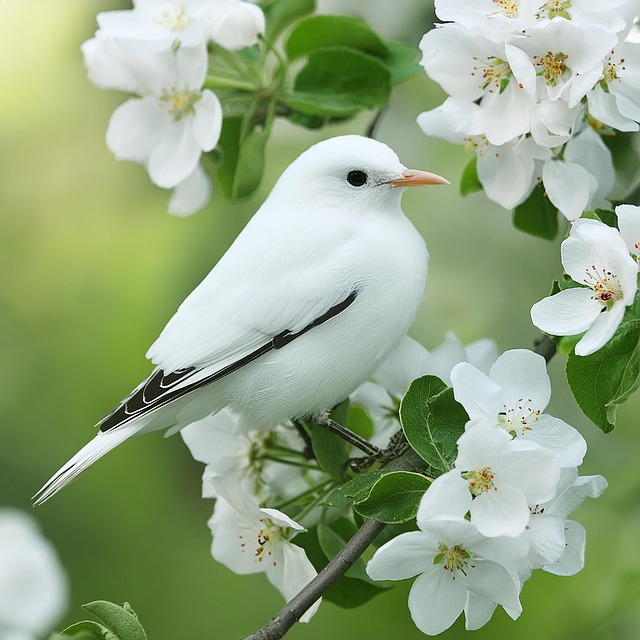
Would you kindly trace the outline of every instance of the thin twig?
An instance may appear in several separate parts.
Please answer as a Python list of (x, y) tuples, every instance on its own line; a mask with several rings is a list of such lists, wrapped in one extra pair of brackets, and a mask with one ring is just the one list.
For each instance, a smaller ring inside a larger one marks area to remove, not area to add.
[(538, 354), (543, 356), (548, 364), (557, 352), (556, 343), (549, 337), (545, 335), (541, 335), (539, 338), (534, 341), (534, 352)]
[(257, 632), (245, 638), (245, 640), (280, 640), (309, 608), (316, 601), (347, 571), (364, 552), (386, 525), (374, 520), (367, 520), (343, 548), (317, 576), (276, 615), (273, 619)]
[(375, 137), (375, 132), (378, 125), (386, 109), (384, 108), (378, 110), (367, 127), (365, 134), (366, 137), (374, 139)]

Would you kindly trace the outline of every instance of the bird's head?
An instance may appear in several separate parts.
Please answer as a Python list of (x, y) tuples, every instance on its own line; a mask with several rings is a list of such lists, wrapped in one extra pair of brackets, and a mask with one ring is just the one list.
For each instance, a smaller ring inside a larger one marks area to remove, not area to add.
[(448, 184), (447, 180), (435, 174), (424, 171), (408, 169), (401, 163), (396, 153), (383, 143), (358, 135), (347, 135), (329, 139), (316, 144), (300, 155), (284, 172), (274, 190), (274, 194), (285, 192), (290, 199), (294, 193), (295, 200), (330, 209), (349, 210), (355, 212), (394, 212), (399, 206), (400, 198), (405, 187), (438, 184)]

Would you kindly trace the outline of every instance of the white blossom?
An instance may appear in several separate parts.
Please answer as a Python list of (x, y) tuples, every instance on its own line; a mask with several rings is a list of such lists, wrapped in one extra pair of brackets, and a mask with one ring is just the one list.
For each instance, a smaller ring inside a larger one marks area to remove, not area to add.
[(502, 536), (519, 537), (524, 531), (529, 519), (528, 504), (542, 502), (552, 498), (556, 490), (560, 474), (560, 468), (554, 453), (530, 441), (519, 439), (511, 440), (505, 431), (485, 422), (477, 422), (458, 439), (458, 453), (454, 469), (436, 478), (423, 497), (420, 508), (421, 517), (430, 519), (441, 517), (463, 517), (469, 512), (473, 523), (483, 535), (490, 537)]
[(197, 167), (202, 151), (208, 151), (214, 148), (219, 138), (222, 122), (222, 109), (217, 97), (209, 89), (201, 90), (207, 63), (206, 52), (202, 49), (181, 47), (176, 54), (166, 52), (154, 54), (152, 62), (145, 51), (141, 56), (130, 54), (127, 59), (136, 76), (142, 79), (135, 96), (117, 108), (111, 117), (106, 136), (108, 146), (118, 159), (131, 160), (145, 165), (153, 182), (164, 188), (173, 188), (189, 178)]
[(462, 132), (466, 134), (483, 133), (491, 144), (501, 145), (529, 131), (529, 110), (535, 102), (513, 77), (504, 44), (495, 43), (487, 39), (477, 30), (470, 31), (458, 25), (448, 24), (424, 34), (420, 46), (422, 54), (421, 64), (429, 77), (435, 81), (452, 97), (472, 103), (479, 100), (475, 119), (480, 131), (473, 131), (466, 126)]
[(587, 450), (586, 442), (578, 431), (563, 421), (544, 413), (551, 397), (551, 385), (544, 358), (530, 350), (518, 349), (504, 352), (496, 361), (487, 375), (468, 363), (458, 364), (451, 373), (455, 399), (463, 405), (472, 421), (484, 421), (502, 429), (512, 437), (531, 441), (554, 452), (561, 466), (572, 467), (580, 465)]
[(627, 246), (630, 253), (640, 260), (640, 207), (627, 204), (617, 206), (615, 212), (617, 216), (620, 233)]
[[(212, 482), (219, 497), (213, 514), (208, 523), (213, 535), (211, 551), (214, 558), (238, 574), (265, 573), (269, 580), (288, 601), (293, 597), (318, 574), (308, 559), (304, 550), (291, 542), (295, 535), (306, 529), (277, 509), (261, 508), (233, 479), (217, 477)], [(321, 601), (317, 601), (301, 618), (301, 622), (308, 622), (318, 609)]]
[(530, 311), (534, 326), (552, 335), (569, 336), (586, 332), (574, 349), (576, 354), (584, 356), (594, 353), (610, 340), (622, 320), (625, 308), (633, 303), (637, 287), (638, 263), (630, 257), (626, 244), (618, 231), (596, 220), (581, 219), (573, 223), (569, 237), (561, 245), (562, 263), (565, 271), (575, 282), (585, 285), (566, 289), (535, 304)]
[(35, 640), (44, 636), (60, 620), (68, 604), (68, 589), (67, 580), (53, 546), (41, 534), (35, 521), (29, 516), (15, 509), (0, 509), (0, 638), (14, 640)]
[[(546, 96), (551, 100), (557, 100), (565, 94), (574, 82), (578, 74), (584, 74), (600, 64), (607, 52), (615, 46), (617, 39), (615, 35), (600, 27), (584, 25), (579, 27), (566, 20), (550, 21), (545, 27), (529, 30), (505, 47), (507, 61), (517, 81), (530, 95), (540, 99)], [(568, 106), (573, 107), (586, 93), (590, 87), (583, 87), (584, 93), (574, 92)]]
[(530, 545), (528, 554), (520, 571), (522, 577), (527, 577), (533, 569), (541, 568), (548, 572), (566, 576), (573, 575), (581, 570), (584, 565), (585, 531), (582, 525), (572, 520), (567, 520), (567, 516), (588, 497), (598, 498), (607, 487), (607, 481), (601, 476), (588, 476), (578, 477), (576, 468), (563, 469), (556, 497), (551, 500), (540, 504), (530, 505), (531, 516), (527, 529)]
[(215, 479), (221, 477), (231, 479), (250, 493), (264, 500), (272, 498), (291, 498), (303, 492), (323, 477), (321, 471), (305, 470), (304, 475), (299, 467), (279, 462), (267, 454), (271, 445), (280, 445), (294, 452), (302, 451), (303, 443), (293, 428), (285, 425), (261, 425), (242, 417), (227, 408), (186, 426), (179, 432), (194, 459), (204, 463), (202, 494), (204, 498), (216, 498)]
[(232, 50), (243, 48), (255, 44), (259, 34), (263, 34), (265, 29), (264, 15), (259, 6), (238, 0), (135, 0), (133, 10), (110, 11), (98, 14), (98, 24), (102, 33), (107, 36), (118, 40), (128, 46), (143, 47), (152, 51), (170, 51), (178, 46), (193, 47), (204, 46), (209, 39), (223, 47)]
[[(587, 76), (584, 83), (577, 82), (576, 87), (582, 84), (591, 85), (587, 94), (589, 112), (591, 116), (603, 123), (621, 131), (638, 131), (640, 118), (640, 44), (634, 43), (621, 43), (609, 52), (605, 58), (603, 64), (595, 68), (593, 72)], [(578, 95), (582, 93), (582, 89), (578, 88)]]
[[(420, 531), (403, 533), (379, 548), (367, 565), (367, 573), (375, 580), (400, 580), (417, 576), (409, 595), (409, 607), (412, 618), (420, 630), (429, 635), (435, 635), (449, 628), (464, 610), (470, 595), (476, 595), (501, 605), (517, 617), (522, 609), (518, 600), (519, 582), (513, 570), (507, 568), (526, 553), (526, 540), (510, 538), (485, 538), (473, 524), (463, 519), (424, 520), (419, 513), (417, 521)], [(477, 628), (474, 612), (464, 612), (467, 617), (467, 628)]]
[[(534, 179), (535, 163), (533, 158), (526, 154), (518, 153), (518, 139), (499, 146), (490, 144), (485, 135), (480, 132), (482, 127), (474, 122), (473, 110), (477, 109), (477, 105), (452, 98), (448, 98), (443, 104), (432, 110), (421, 113), (416, 121), (426, 135), (443, 139), (456, 144), (464, 145), (466, 151), (475, 155), (478, 178), (488, 198), (506, 208), (511, 209), (523, 202), (530, 193), (535, 184)], [(479, 132), (472, 135), (471, 131)]]

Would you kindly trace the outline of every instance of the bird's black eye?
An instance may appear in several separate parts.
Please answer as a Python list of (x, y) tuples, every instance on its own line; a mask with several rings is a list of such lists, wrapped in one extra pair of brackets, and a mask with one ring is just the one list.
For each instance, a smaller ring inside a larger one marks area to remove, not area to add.
[(355, 187), (360, 187), (364, 185), (367, 181), (368, 177), (366, 173), (362, 171), (358, 170), (354, 170), (349, 172), (347, 176), (347, 180), (349, 184)]

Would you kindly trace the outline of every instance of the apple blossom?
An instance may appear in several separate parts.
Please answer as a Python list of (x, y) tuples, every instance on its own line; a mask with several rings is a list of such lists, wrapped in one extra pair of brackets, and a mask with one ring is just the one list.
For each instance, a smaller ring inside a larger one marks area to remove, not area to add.
[(212, 40), (224, 48), (231, 50), (247, 47), (256, 43), (259, 34), (263, 34), (265, 27), (264, 15), (261, 8), (252, 3), (234, 0), (135, 0), (133, 10), (108, 11), (98, 14), (98, 24), (102, 33), (109, 37), (115, 38), (128, 46), (143, 47), (155, 51), (169, 51), (177, 46), (193, 47), (205, 45), (208, 40)]
[(587, 94), (590, 115), (603, 123), (621, 131), (638, 131), (640, 118), (640, 43), (621, 43), (609, 52), (604, 60), (604, 64), (596, 68), (592, 74), (586, 78), (586, 85), (591, 84), (592, 88)]
[(428, 519), (443, 517), (464, 517), (468, 511), (472, 522), (483, 535), (490, 537), (500, 536), (517, 537), (523, 533), (529, 520), (528, 504), (549, 501), (555, 493), (560, 474), (560, 468), (554, 453), (532, 442), (521, 439), (511, 440), (506, 432), (486, 422), (476, 422), (458, 439), (458, 453), (454, 469), (436, 478), (426, 492), (421, 502), (419, 516)]
[(585, 530), (579, 523), (565, 518), (588, 497), (598, 498), (607, 487), (607, 481), (601, 476), (588, 476), (578, 477), (576, 468), (563, 469), (556, 496), (551, 500), (541, 504), (530, 505), (531, 517), (526, 531), (530, 542), (529, 552), (520, 570), (521, 577), (527, 577), (533, 569), (540, 568), (553, 574), (568, 576), (578, 572), (584, 567)]
[[(248, 494), (232, 479), (218, 477), (211, 480), (219, 497), (213, 514), (208, 523), (213, 535), (211, 551), (214, 558), (239, 575), (264, 572), (271, 583), (280, 591), (287, 601), (297, 594), (317, 573), (303, 549), (295, 545), (290, 541), (305, 528), (277, 509), (260, 508)], [(308, 622), (320, 606), (319, 600), (301, 618), (301, 622)]]
[(464, 126), (463, 133), (470, 134), (483, 133), (491, 144), (501, 145), (529, 131), (529, 110), (535, 102), (514, 79), (505, 50), (505, 46), (488, 40), (477, 30), (470, 31), (458, 25), (448, 24), (432, 30), (423, 36), (419, 46), (423, 55), (420, 63), (429, 77), (435, 81), (452, 97), (472, 103), (479, 100), (475, 117), (480, 131), (474, 131)]
[(483, 421), (501, 428), (512, 437), (531, 441), (557, 454), (560, 466), (573, 467), (581, 464), (587, 449), (586, 442), (577, 430), (559, 419), (543, 413), (551, 397), (551, 385), (544, 358), (528, 350), (519, 349), (504, 352), (496, 361), (487, 375), (470, 364), (464, 362), (455, 366), (451, 373), (452, 383), (456, 400), (462, 404), (472, 421)]
[(620, 235), (625, 242), (631, 254), (635, 256), (640, 262), (640, 207), (627, 204), (623, 204), (615, 208), (615, 212), (617, 216)]
[(638, 263), (630, 257), (626, 244), (618, 231), (596, 220), (582, 219), (573, 223), (569, 236), (561, 245), (562, 262), (565, 272), (576, 282), (585, 286), (568, 288), (533, 305), (531, 312), (532, 321), (535, 326), (551, 335), (564, 336), (576, 335), (586, 332), (575, 347), (576, 355), (586, 356), (598, 350), (611, 339), (621, 321), (626, 307), (633, 303), (637, 289)]
[(477, 108), (477, 105), (454, 99), (449, 97), (443, 104), (432, 110), (421, 113), (417, 119), (417, 123), (426, 135), (443, 139), (456, 144), (463, 144), (468, 152), (474, 154), (477, 159), (477, 174), (488, 198), (506, 208), (513, 208), (525, 200), (535, 184), (534, 179), (535, 163), (533, 158), (526, 154), (519, 153), (517, 140), (498, 146), (490, 144), (485, 135), (481, 133), (474, 135), (463, 132), (459, 127), (465, 127), (466, 131), (480, 131), (482, 127), (466, 126), (471, 122), (470, 111)]
[[(308, 490), (310, 486), (326, 478), (321, 471), (309, 467), (302, 451), (304, 445), (299, 435), (291, 426), (285, 425), (270, 426), (257, 424), (232, 412), (227, 408), (186, 426), (179, 432), (194, 459), (205, 463), (202, 494), (204, 498), (217, 498), (214, 481), (218, 477), (231, 478), (252, 494), (264, 500), (272, 498), (292, 498)], [(302, 460), (304, 471), (296, 464)]]
[[(577, 26), (566, 20), (550, 21), (546, 26), (529, 30), (505, 46), (506, 59), (516, 80), (530, 95), (540, 99), (546, 96), (551, 100), (557, 100), (567, 93), (578, 74), (584, 74), (600, 64), (607, 52), (615, 46), (617, 39), (615, 35), (598, 26), (584, 25)], [(569, 107), (575, 106), (591, 87), (583, 87), (584, 92), (573, 92)]]
[(53, 547), (41, 534), (33, 518), (17, 510), (4, 508), (0, 510), (0, 638), (20, 640), (35, 640), (44, 636), (64, 614), (68, 599), (68, 587), (66, 577)]
[(591, 0), (536, 0), (537, 9), (536, 15), (539, 20), (551, 20), (561, 18), (571, 21), (575, 24), (592, 24), (601, 26), (611, 33), (616, 33), (624, 30), (626, 25), (624, 17), (616, 10), (627, 2), (627, 0), (600, 0), (596, 3)]
[(463, 519), (423, 520), (419, 513), (417, 521), (420, 531), (401, 534), (378, 549), (367, 565), (367, 573), (375, 580), (400, 580), (417, 576), (409, 595), (409, 608), (413, 619), (420, 630), (429, 635), (435, 635), (449, 628), (461, 614), (471, 593), (480, 596), (515, 612), (520, 612), (518, 578), (505, 565), (516, 561), (526, 553), (526, 542), (523, 538), (485, 538), (472, 523)]

